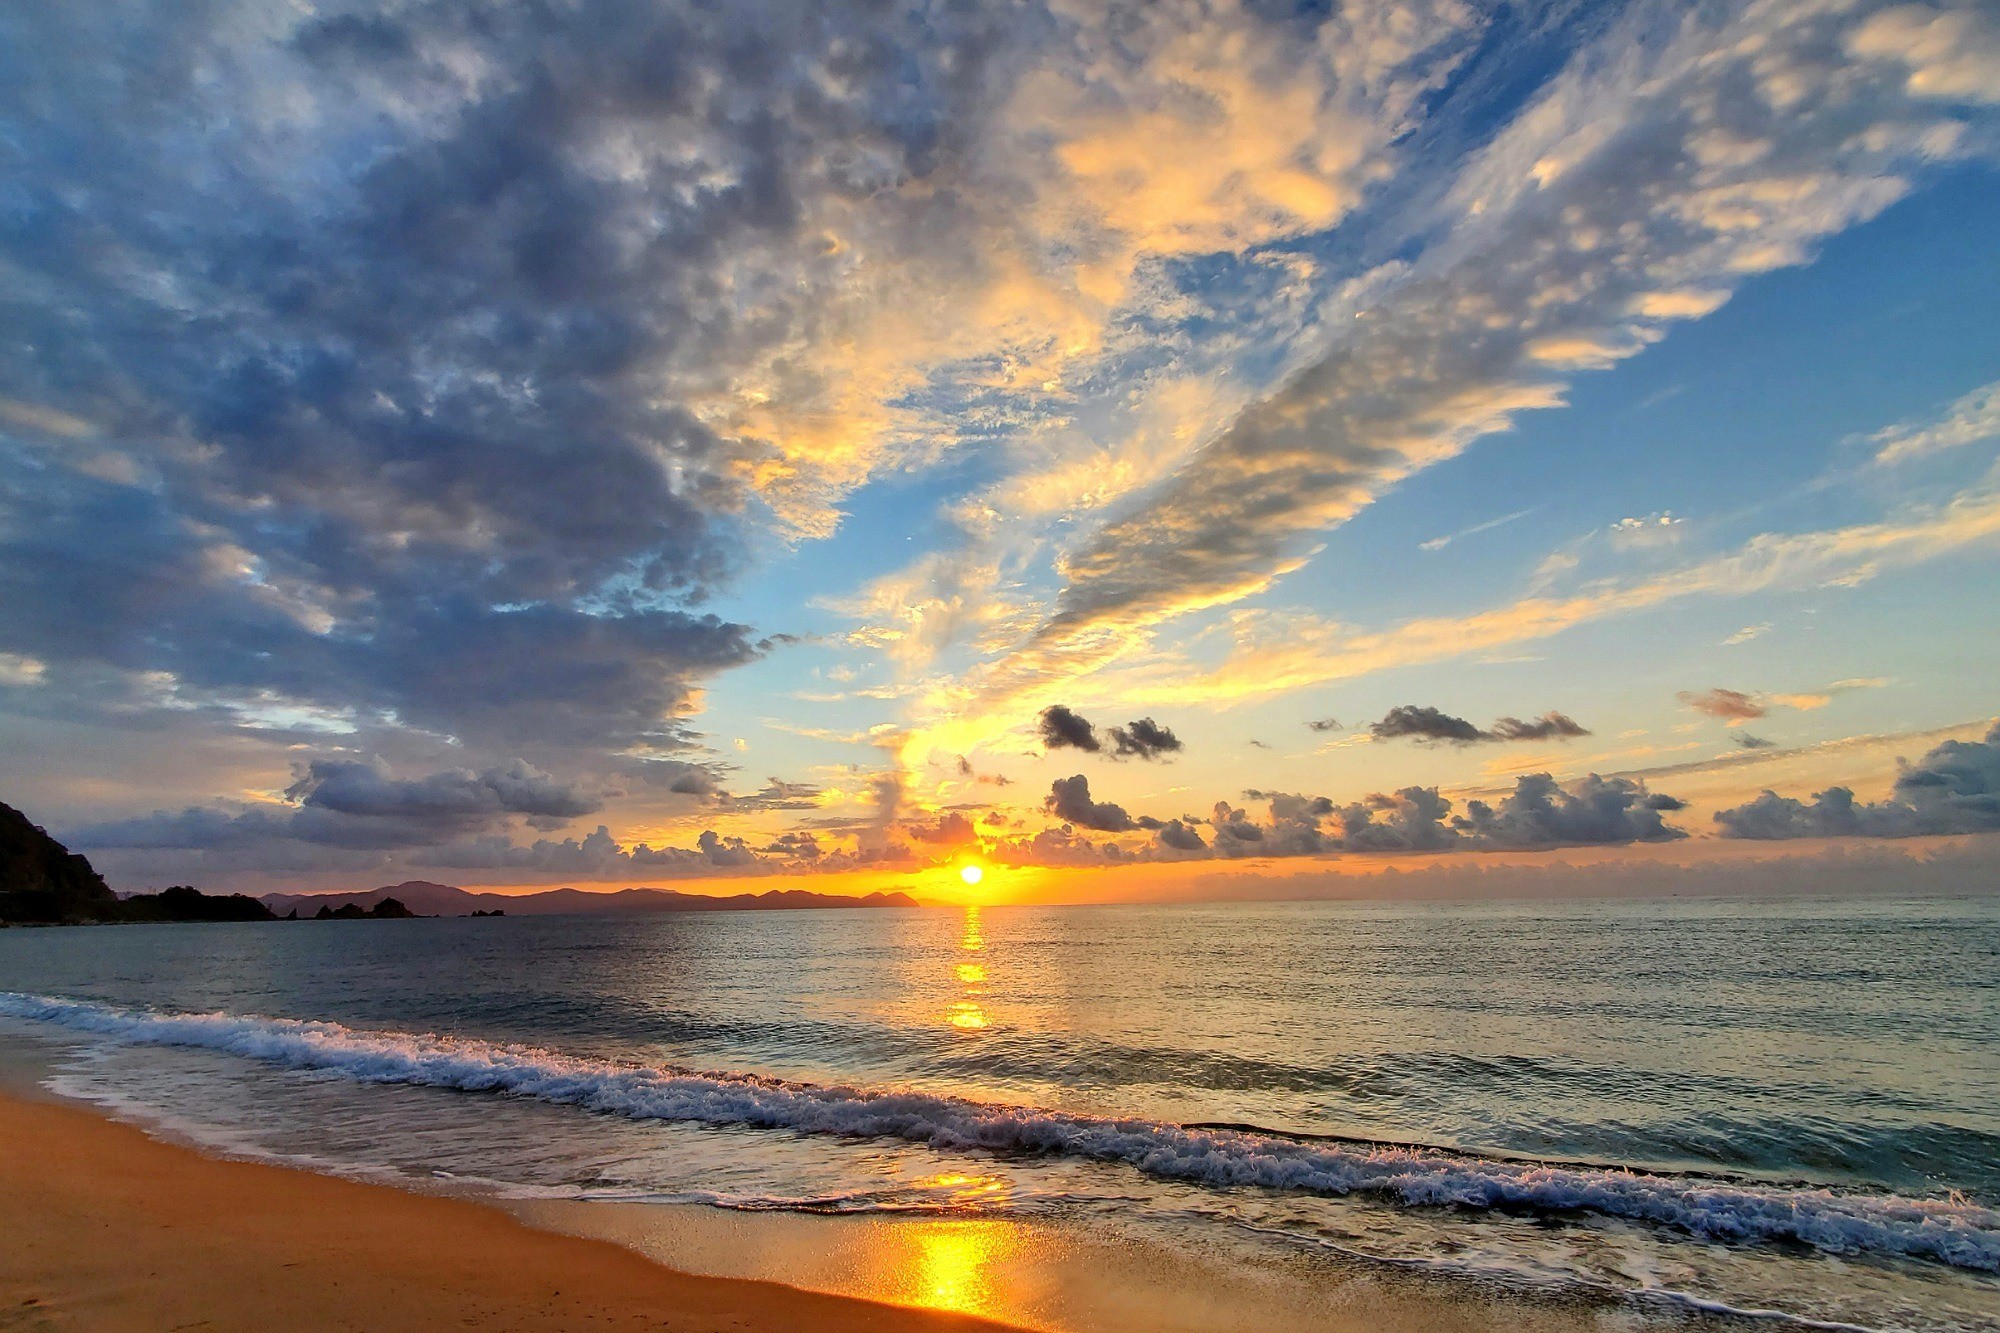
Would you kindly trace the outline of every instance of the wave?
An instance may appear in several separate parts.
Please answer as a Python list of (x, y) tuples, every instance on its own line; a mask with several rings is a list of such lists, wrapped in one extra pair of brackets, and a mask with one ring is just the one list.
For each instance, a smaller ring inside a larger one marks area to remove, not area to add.
[(918, 1092), (797, 1083), (751, 1075), (702, 1073), (573, 1057), (535, 1048), (425, 1034), (363, 1031), (336, 1023), (236, 1015), (167, 1013), (0, 991), (0, 1016), (49, 1023), (126, 1042), (207, 1049), (291, 1068), (331, 1072), (357, 1081), (503, 1093), (633, 1118), (774, 1129), (855, 1138), (889, 1138), (940, 1149), (1050, 1155), (1124, 1165), (1151, 1177), (1203, 1185), (1387, 1198), (1409, 1205), (1593, 1214), (1655, 1224), (1716, 1241), (1795, 1241), (1832, 1253), (1873, 1253), (1929, 1260), (1965, 1269), (2000, 1273), (2000, 1213), (1966, 1202), (1782, 1188), (1484, 1157), (1391, 1145), (1305, 1143), (1244, 1130), (1081, 1115)]

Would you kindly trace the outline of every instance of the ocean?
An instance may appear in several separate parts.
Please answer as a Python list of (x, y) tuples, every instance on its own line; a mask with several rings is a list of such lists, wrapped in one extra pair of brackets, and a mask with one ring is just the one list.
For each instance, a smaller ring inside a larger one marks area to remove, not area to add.
[[(319, 1169), (651, 1217), (780, 1214), (968, 1227), (1019, 1222), (1023, 1234), (1077, 1237), (1085, 1254), (1126, 1246), (1174, 1264), (1282, 1274), (1292, 1296), (1371, 1271), (1597, 1310), (1615, 1326), (1740, 1319), (1885, 1329), (2000, 1330), (2000, 898), (1002, 907), (0, 930), (0, 1037), (42, 1052), (52, 1087), (222, 1151), (287, 1158)], [(976, 1252), (938, 1292), (908, 1297), (1054, 1328), (1091, 1322), (1057, 1296), (981, 1272)], [(1227, 1299), (1194, 1323), (1231, 1327)]]

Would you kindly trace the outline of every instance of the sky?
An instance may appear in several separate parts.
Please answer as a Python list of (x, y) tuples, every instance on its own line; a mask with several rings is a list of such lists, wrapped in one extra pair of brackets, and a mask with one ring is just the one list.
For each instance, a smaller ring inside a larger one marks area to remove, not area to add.
[(1194, 884), (1293, 886), (1422, 867), (1455, 883), (1497, 867), (1558, 867), (1582, 884), (1653, 866), (1890, 865), (1914, 853), (2000, 863), (2000, 473), (2000, 14), (1988, 1), (1733, 0), (1729, 2), (859, 3), (114, 1), (0, 13), (0, 793), (127, 888), (354, 889), (415, 877), (483, 887), (664, 885), (727, 892), (794, 875), (833, 892), (960, 885), (978, 864), (988, 897), (1185, 896)]

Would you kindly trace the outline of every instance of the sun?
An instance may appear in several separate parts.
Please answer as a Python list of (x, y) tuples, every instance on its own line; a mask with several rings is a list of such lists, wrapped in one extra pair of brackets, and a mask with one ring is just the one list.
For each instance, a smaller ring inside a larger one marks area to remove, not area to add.
[(977, 886), (983, 881), (984, 871), (982, 867), (976, 864), (966, 864), (959, 869), (959, 876), (966, 886)]

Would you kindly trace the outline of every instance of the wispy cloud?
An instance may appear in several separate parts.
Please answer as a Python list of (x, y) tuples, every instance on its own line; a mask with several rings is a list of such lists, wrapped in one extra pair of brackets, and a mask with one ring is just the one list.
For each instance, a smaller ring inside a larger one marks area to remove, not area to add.
[(1531, 506), (1460, 530), (1456, 532), (1427, 540), (1419, 544), (1420, 549), (1427, 551), (1439, 550), (1456, 541), (1492, 530), (1525, 517), (1535, 511)]
[[(1140, 645), (1152, 625), (1263, 592), (1300, 564), (1302, 541), (1351, 517), (1397, 481), (1509, 426), (1522, 411), (1559, 405), (1571, 374), (1616, 363), (1655, 341), (1674, 323), (1712, 313), (1748, 275), (1804, 261), (1817, 241), (1874, 215), (1909, 189), (1911, 173), (1957, 149), (1958, 125), (1925, 113), (1928, 105), (1960, 95), (1960, 81), (1922, 76), (1930, 48), (1869, 33), (1866, 15), (1826, 4), (1765, 2), (1714, 14), (1645, 6), (1598, 49), (1584, 53), (1470, 165), (1447, 196), (1446, 238), (1353, 303), (1327, 354), (1239, 416), (1131, 509), (1063, 553), (1064, 587), (1050, 616), (978, 693), (992, 699), (1102, 666)], [(1831, 82), (1818, 52), (1860, 40), (1870, 60)], [(1738, 82), (1763, 90), (1755, 99), (1727, 95)]]
[(1221, 665), (1196, 673), (1178, 663), (1125, 670), (1099, 684), (1104, 693), (1147, 705), (1223, 703), (1424, 663), (1443, 661), (1542, 639), (1609, 616), (1635, 613), (1691, 597), (1739, 596), (1772, 589), (1809, 587), (1866, 580), (1890, 569), (1915, 565), (1970, 546), (2000, 544), (2000, 492), (1974, 491), (1938, 507), (1910, 507), (1891, 520), (1812, 532), (1760, 534), (1726, 554), (1646, 577), (1598, 580), (1569, 595), (1532, 596), (1466, 615), (1411, 620), (1385, 630), (1364, 630), (1307, 616), (1260, 615), (1242, 620), (1235, 649)]
[(1869, 436), (1870, 442), (1877, 446), (1873, 461), (1879, 465), (1893, 465), (1914, 458), (2000, 437), (2000, 380), (1974, 390), (1952, 403), (1941, 417), (1923, 422), (1899, 423)]

